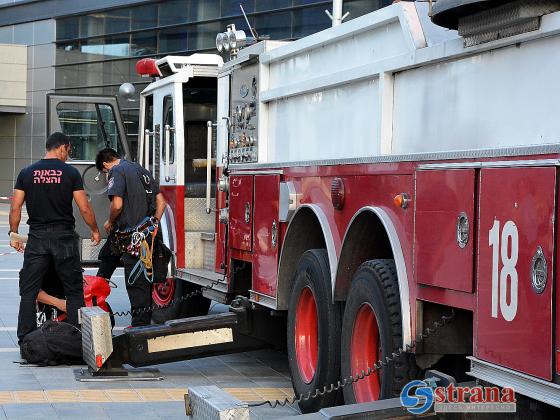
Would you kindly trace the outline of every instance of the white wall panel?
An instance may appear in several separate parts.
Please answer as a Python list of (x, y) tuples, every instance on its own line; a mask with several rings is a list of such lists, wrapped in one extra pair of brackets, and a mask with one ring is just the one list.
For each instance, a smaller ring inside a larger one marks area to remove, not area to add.
[(378, 80), (369, 80), (337, 88), (293, 97), (270, 103), (268, 117), (269, 162), (295, 161), (366, 156), (379, 154), (379, 115)]
[(395, 79), (393, 138), (392, 153), (399, 154), (404, 153), (449, 151), (557, 143), (560, 141), (560, 120), (558, 116), (558, 99), (560, 95), (560, 81), (558, 71), (560, 60), (555, 52), (560, 49), (560, 37), (549, 37), (530, 42), (482, 53), (478, 55), (397, 73)]

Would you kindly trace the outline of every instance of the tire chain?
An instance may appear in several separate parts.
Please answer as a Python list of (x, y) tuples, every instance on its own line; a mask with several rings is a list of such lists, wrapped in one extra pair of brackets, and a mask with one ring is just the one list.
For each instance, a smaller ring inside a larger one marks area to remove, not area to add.
[(281, 400), (269, 400), (258, 403), (247, 404), (250, 407), (255, 407), (268, 405), (272, 408), (281, 407), (310, 400), (339, 390), (343, 388), (367, 377), (379, 370), (383, 367), (394, 361), (404, 353), (410, 352), (418, 343), (422, 343), (427, 338), (435, 333), (455, 317), (455, 312), (452, 308), (450, 315), (443, 315), (440, 321), (433, 321), (432, 326), (425, 329), (417, 338), (417, 339), (393, 352), (390, 357), (387, 357), (383, 360), (378, 360), (373, 366), (361, 371), (361, 372), (338, 381), (322, 388), (318, 388), (305, 394)]
[(120, 312), (113, 312), (114, 317), (123, 317), (129, 315), (137, 315), (172, 306), (185, 301), (193, 297), (201, 294), (205, 291), (210, 289), (226, 280), (226, 276), (222, 277), (224, 278), (218, 280), (212, 281), (209, 285), (203, 286), (199, 289), (174, 299), (168, 304), (164, 306), (154, 304), (148, 307), (143, 307), (132, 310)]

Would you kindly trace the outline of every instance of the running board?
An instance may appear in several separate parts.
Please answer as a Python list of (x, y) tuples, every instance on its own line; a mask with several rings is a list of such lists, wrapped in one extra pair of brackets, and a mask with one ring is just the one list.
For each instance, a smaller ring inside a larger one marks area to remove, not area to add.
[(560, 407), (560, 385), (546, 381), (506, 368), (472, 357), (467, 357), (471, 362), (471, 370), (468, 374), (480, 380), (502, 387), (510, 387), (517, 393), (556, 407)]
[[(246, 307), (241, 306), (233, 312), (174, 320), (158, 325), (125, 329), (122, 334), (112, 338), (112, 346), (105, 344), (101, 347), (97, 341), (105, 340), (110, 331), (108, 323), (94, 322), (91, 311), (82, 311), (81, 318), (84, 325), (92, 325), (91, 333), (82, 334), (84, 358), (88, 365), (88, 370), (93, 377), (114, 376), (126, 376), (125, 364), (135, 367), (139, 367), (253, 350), (264, 348), (269, 345), (249, 336), (250, 330)], [(95, 312), (95, 316), (99, 316), (99, 312)]]

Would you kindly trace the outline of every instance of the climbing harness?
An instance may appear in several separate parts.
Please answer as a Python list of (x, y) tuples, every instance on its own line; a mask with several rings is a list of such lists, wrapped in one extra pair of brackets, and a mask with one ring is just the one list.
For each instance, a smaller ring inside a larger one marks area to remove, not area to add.
[(117, 230), (115, 233), (115, 238), (118, 246), (121, 251), (139, 259), (133, 268), (127, 281), (129, 285), (134, 284), (142, 275), (148, 282), (153, 283), (153, 255), (155, 239), (157, 235), (159, 227), (159, 222), (157, 218), (153, 217), (146, 217), (141, 223), (134, 228), (123, 230)]

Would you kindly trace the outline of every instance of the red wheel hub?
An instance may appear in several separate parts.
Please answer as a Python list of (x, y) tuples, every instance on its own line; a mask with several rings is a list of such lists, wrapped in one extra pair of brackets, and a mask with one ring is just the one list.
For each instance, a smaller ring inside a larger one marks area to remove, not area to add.
[(161, 283), (154, 284), (152, 290), (152, 296), (154, 303), (160, 306), (164, 307), (168, 305), (172, 300), (174, 295), (175, 287), (175, 280), (172, 278), (168, 278), (165, 282)]
[(309, 287), (305, 287), (302, 291), (298, 301), (296, 309), (295, 330), (295, 349), (297, 362), (300, 374), (304, 382), (309, 384), (312, 381), (316, 371), (318, 356), (318, 328), (317, 309), (314, 295)]
[[(363, 371), (367, 372), (368, 367), (373, 368), (374, 364), (381, 358), (381, 352), (378, 326), (376, 317), (372, 307), (368, 304), (364, 303), (359, 309), (353, 326), (351, 346), (351, 372), (355, 376)], [(378, 400), (380, 395), (380, 382), (379, 371), (375, 371), (363, 379), (353, 384), (354, 392), (358, 403), (373, 401)]]

